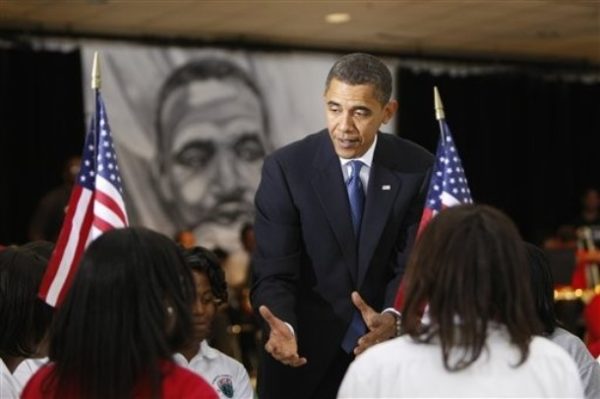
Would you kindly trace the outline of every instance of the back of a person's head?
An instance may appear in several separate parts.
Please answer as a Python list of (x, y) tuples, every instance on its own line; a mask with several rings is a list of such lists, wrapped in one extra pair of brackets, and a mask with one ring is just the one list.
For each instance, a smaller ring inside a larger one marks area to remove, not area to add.
[[(509, 218), (497, 209), (483, 205), (462, 205), (444, 210), (429, 223), (418, 240), (409, 260), (405, 277), (406, 285), (406, 300), (404, 308), (402, 325), (406, 333), (421, 341), (440, 340), (445, 366), (450, 371), (466, 368), (476, 361), (484, 347), (489, 328), (501, 324), (505, 326), (511, 338), (511, 342), (520, 349), (522, 363), (527, 357), (529, 343), (537, 322), (531, 298), (526, 253), (516, 226)], [(421, 312), (427, 303), (430, 323), (421, 325)], [(458, 347), (462, 348), (457, 357), (449, 355)]]
[(554, 304), (554, 282), (548, 259), (543, 250), (530, 243), (525, 243), (527, 254), (530, 274), (531, 290), (536, 311), (539, 318), (542, 324), (539, 333), (552, 334), (557, 326), (557, 322)]
[(54, 362), (59, 391), (72, 389), (74, 383), (82, 397), (97, 398), (108, 397), (115, 398), (131, 396), (132, 389), (140, 378), (149, 377), (155, 393), (160, 391), (160, 361), (169, 359), (172, 352), (179, 348), (187, 339), (191, 325), (189, 309), (194, 297), (191, 276), (175, 243), (164, 235), (142, 228), (127, 228), (108, 231), (90, 244), (82, 259), (71, 289), (57, 315), (49, 356)]
[(47, 265), (47, 258), (29, 250), (28, 247), (42, 242), (38, 242), (19, 247), (13, 246), (0, 251), (0, 319), (2, 323), (0, 330), (0, 356), (23, 357), (31, 357), (36, 354), (37, 346), (45, 334), (51, 321), (52, 315), (51, 309), (37, 298), (38, 289)]

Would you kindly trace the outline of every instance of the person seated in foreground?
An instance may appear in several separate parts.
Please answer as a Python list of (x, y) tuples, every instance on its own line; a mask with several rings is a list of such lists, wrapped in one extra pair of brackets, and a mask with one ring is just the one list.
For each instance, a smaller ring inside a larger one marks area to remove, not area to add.
[(175, 355), (175, 361), (180, 365), (196, 372), (212, 385), (222, 399), (251, 399), (254, 395), (247, 371), (240, 362), (209, 346), (208, 341), (218, 306), (227, 302), (227, 286), (224, 273), (219, 261), (214, 254), (204, 247), (196, 247), (188, 249), (183, 249), (184, 258), (192, 273), (196, 291), (196, 301), (192, 307), (193, 331), (191, 338), (181, 351)]
[(47, 305), (37, 298), (38, 289), (46, 269), (48, 258), (37, 252), (36, 248), (48, 246), (52, 248), (51, 242), (38, 241), (21, 246), (11, 246), (0, 252), (0, 317), (2, 324), (0, 331), (0, 398), (5, 399), (18, 398), (27, 380), (18, 377), (18, 369), (30, 358), (43, 358), (46, 354), (45, 339), (53, 314), (52, 309)]
[[(410, 257), (405, 276), (405, 301), (402, 311), (401, 336), (374, 346), (355, 359), (348, 369), (338, 393), (338, 398), (425, 397), (583, 397), (583, 391), (575, 363), (564, 350), (546, 339), (534, 336), (540, 328), (530, 291), (527, 258), (524, 246), (514, 223), (500, 211), (486, 205), (462, 205), (444, 210), (429, 223), (418, 240)], [(422, 322), (423, 308), (428, 305), (428, 323)]]
[(175, 243), (164, 235), (142, 228), (126, 228), (108, 231), (92, 242), (83, 255), (71, 288), (57, 312), (51, 334), (49, 355), (50, 363), (39, 369), (24, 389), (22, 398), (84, 398), (89, 399), (112, 398), (204, 398), (217, 399), (217, 395), (209, 384), (195, 374), (176, 365), (171, 356), (188, 338), (191, 331), (191, 319), (190, 308), (195, 298), (192, 277)]
[(39, 270), (37, 276), (37, 285), (35, 289), (32, 293), (36, 298), (35, 326), (36, 334), (39, 340), (36, 353), (25, 359), (18, 365), (13, 374), (14, 377), (23, 388), (32, 376), (40, 367), (48, 362), (48, 357), (49, 331), (54, 313), (54, 308), (37, 298), (40, 284), (55, 246), (53, 242), (41, 240), (32, 241), (20, 246), (21, 249), (30, 252), (36, 260), (44, 265), (43, 269)]
[(600, 398), (600, 365), (591, 354), (583, 342), (575, 335), (560, 327), (554, 310), (554, 281), (548, 260), (543, 251), (539, 248), (532, 244), (526, 243), (530, 269), (531, 285), (531, 290), (539, 319), (542, 323), (542, 329), (539, 333), (558, 345), (568, 352), (575, 362), (584, 388), (585, 397), (591, 399)]

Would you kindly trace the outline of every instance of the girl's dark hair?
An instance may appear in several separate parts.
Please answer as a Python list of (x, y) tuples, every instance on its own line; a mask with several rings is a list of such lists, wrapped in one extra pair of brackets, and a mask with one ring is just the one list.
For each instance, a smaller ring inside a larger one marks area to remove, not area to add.
[(186, 249), (182, 248), (185, 260), (188, 266), (193, 270), (205, 274), (208, 278), (213, 295), (221, 302), (227, 302), (228, 294), (224, 271), (223, 270), (218, 259), (214, 253), (203, 247), (197, 246), (192, 248)]
[(542, 324), (542, 328), (539, 333), (548, 335), (553, 333), (558, 324), (554, 306), (554, 281), (548, 260), (545, 254), (541, 249), (534, 245), (529, 243), (525, 243), (528, 257), (531, 283), (531, 290), (537, 314)]
[(38, 345), (46, 334), (52, 319), (53, 309), (37, 298), (38, 290), (48, 262), (48, 257), (44, 251), (37, 253), (35, 248), (49, 249), (50, 253), (54, 244), (39, 241), (24, 245), (20, 247), (8, 247), (0, 252), (0, 319), (2, 323), (0, 330), (0, 357), (31, 357), (36, 354)]
[(72, 286), (56, 317), (50, 348), (50, 359), (55, 362), (55, 368), (44, 386), (58, 398), (69, 392), (77, 392), (78, 396), (90, 399), (131, 397), (137, 384), (143, 381), (150, 384), (154, 398), (161, 396), (161, 361), (167, 360), (187, 339), (191, 329), (190, 308), (195, 296), (191, 275), (175, 243), (165, 236), (145, 228), (127, 228), (108, 231), (91, 243), (84, 255)]
[[(518, 366), (528, 358), (530, 340), (539, 327), (530, 292), (527, 259), (523, 243), (513, 222), (499, 210), (483, 205), (463, 205), (444, 210), (431, 221), (418, 240), (409, 260), (405, 277), (406, 291), (402, 322), (403, 331), (419, 342), (429, 342), (439, 339), (445, 368), (451, 372), (467, 368), (478, 359), (485, 345), (489, 326), (497, 323), (504, 324), (512, 342), (522, 354)], [(430, 324), (420, 323), (424, 304), (428, 304)]]

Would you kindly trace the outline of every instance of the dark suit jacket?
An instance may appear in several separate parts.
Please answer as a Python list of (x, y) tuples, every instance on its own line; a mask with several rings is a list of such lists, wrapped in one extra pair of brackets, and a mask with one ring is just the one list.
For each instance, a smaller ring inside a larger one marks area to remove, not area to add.
[(291, 398), (310, 398), (318, 384), (328, 383), (340, 385), (339, 377), (327, 383), (327, 371), (340, 351), (340, 345), (355, 309), (351, 301), (351, 292), (356, 289), (377, 312), (391, 306), (404, 268), (406, 251), (411, 244), (423, 208), (433, 156), (429, 152), (413, 143), (388, 134), (379, 133), (370, 174), (358, 246), (353, 230), (348, 197), (340, 163), (326, 129), (278, 150), (265, 159), (261, 182), (257, 191), (255, 231), (257, 246), (253, 261), (252, 303), (255, 309), (264, 304), (278, 317), (292, 325), (296, 333), (300, 356), (307, 357), (308, 363), (298, 369), (284, 366), (265, 353), (259, 376), (259, 395), (260, 399)]

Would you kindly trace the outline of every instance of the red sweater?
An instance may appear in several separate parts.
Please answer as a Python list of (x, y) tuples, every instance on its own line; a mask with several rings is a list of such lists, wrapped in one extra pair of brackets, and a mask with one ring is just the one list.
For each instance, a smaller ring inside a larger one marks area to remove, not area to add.
[[(165, 362), (162, 368), (163, 373), (162, 388), (162, 393), (161, 397), (164, 399), (182, 399), (186, 398), (211, 399), (218, 399), (218, 395), (211, 386), (198, 375), (171, 362)], [(54, 387), (44, 383), (45, 379), (52, 373), (54, 366), (51, 364), (43, 367), (34, 374), (27, 384), (21, 395), (21, 399), (42, 399), (55, 396)], [(146, 384), (138, 384), (135, 389), (134, 398), (147, 398), (151, 397), (151, 393), (150, 386)], [(69, 390), (69, 394), (63, 397), (66, 399), (73, 399), (82, 397), (74, 390)]]

